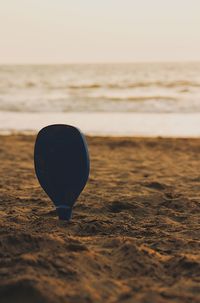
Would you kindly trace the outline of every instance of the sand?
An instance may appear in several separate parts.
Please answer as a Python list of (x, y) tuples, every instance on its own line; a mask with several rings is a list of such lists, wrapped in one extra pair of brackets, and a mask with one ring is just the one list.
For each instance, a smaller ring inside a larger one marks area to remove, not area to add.
[(200, 199), (200, 139), (164, 139), (88, 138), (91, 161), (91, 175), (87, 186), (79, 198), (73, 212), (73, 218), (70, 223), (58, 221), (53, 205), (40, 187), (35, 177), (33, 167), (33, 156), (34, 136), (14, 135), (0, 137), (0, 216), (0, 299), (1, 303), (16, 302), (42, 303), (49, 302), (113, 302), (143, 302), (148, 303), (163, 302), (200, 302), (200, 238), (199, 221)]

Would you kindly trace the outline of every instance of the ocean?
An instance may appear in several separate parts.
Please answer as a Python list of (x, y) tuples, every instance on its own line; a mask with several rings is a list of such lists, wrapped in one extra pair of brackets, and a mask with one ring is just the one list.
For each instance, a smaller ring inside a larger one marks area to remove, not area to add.
[(81, 128), (85, 133), (95, 135), (126, 135), (200, 136), (200, 63), (132, 63), (128, 64), (77, 64), (55, 65), (0, 65), (0, 132), (33, 132), (48, 124), (57, 123), (73, 124)]

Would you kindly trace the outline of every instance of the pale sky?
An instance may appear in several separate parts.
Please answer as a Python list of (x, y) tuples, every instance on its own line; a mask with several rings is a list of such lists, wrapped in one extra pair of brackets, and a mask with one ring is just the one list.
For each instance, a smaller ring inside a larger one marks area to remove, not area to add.
[(0, 63), (55, 63), (94, 62), (127, 62), (150, 61), (200, 61), (200, 0), (0, 0)]

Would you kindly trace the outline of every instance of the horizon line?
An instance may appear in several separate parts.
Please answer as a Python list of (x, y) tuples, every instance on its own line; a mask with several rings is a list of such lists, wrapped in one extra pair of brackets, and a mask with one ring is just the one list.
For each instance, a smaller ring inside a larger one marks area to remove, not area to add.
[(143, 60), (137, 61), (88, 61), (82, 62), (84, 61), (65, 62), (0, 62), (0, 66), (7, 65), (51, 65), (89, 65), (96, 64), (94, 65), (101, 64), (145, 64), (150, 64), (148, 63), (156, 64), (161, 63), (159, 64), (181, 63), (200, 63), (200, 59), (196, 60), (148, 60), (150, 61), (146, 60), (142, 61)]

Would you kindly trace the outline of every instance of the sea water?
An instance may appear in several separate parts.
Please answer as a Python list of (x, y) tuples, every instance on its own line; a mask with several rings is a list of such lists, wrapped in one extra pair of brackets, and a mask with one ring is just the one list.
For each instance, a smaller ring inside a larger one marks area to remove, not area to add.
[(37, 131), (42, 127), (49, 124), (58, 123), (72, 124), (82, 129), (85, 133), (93, 135), (116, 135), (163, 136), (200, 136), (200, 63), (129, 63), (125, 64), (74, 64), (52, 65), (0, 65), (0, 132), (18, 132)]

